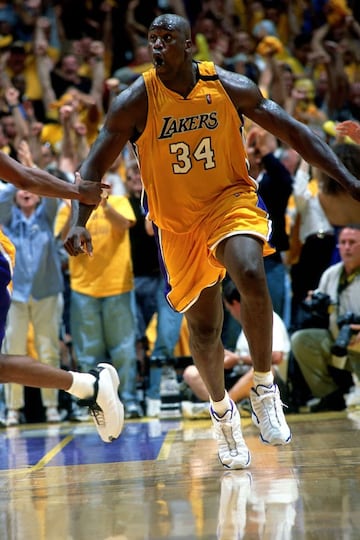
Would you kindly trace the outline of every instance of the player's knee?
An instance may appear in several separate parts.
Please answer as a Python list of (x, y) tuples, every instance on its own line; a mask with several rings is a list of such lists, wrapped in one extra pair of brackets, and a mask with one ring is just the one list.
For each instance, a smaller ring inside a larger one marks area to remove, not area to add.
[(240, 269), (241, 276), (243, 281), (249, 286), (256, 286), (260, 281), (264, 280), (265, 274), (262, 263), (261, 265), (259, 260), (254, 259), (250, 259), (245, 261), (242, 265)]
[(212, 348), (218, 344), (221, 337), (221, 326), (205, 325), (200, 325), (193, 327), (189, 328), (190, 333), (191, 337), (191, 348), (197, 351), (207, 350)]

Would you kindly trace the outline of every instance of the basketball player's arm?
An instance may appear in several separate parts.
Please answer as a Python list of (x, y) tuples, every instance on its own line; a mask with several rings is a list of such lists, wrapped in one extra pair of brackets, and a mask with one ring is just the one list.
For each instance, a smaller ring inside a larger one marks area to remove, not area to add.
[(350, 173), (328, 145), (307, 126), (296, 120), (277, 104), (270, 100), (264, 98), (259, 89), (252, 81), (240, 75), (226, 72), (219, 67), (218, 71), (220, 79), (238, 111), (274, 135), (299, 153), (305, 161), (318, 168), (342, 185), (356, 200), (360, 200), (360, 181)]
[(13, 184), (16, 188), (29, 191), (35, 194), (49, 197), (73, 199), (79, 200), (86, 204), (94, 205), (100, 202), (102, 188), (109, 187), (106, 185), (95, 185), (91, 182), (87, 182), (81, 181), (79, 177), (75, 184), (62, 180), (45, 171), (38, 168), (28, 167), (21, 164), (4, 153), (0, 151), (0, 177), (7, 182)]
[[(81, 178), (100, 182), (103, 176), (112, 165), (126, 144), (133, 136), (138, 131), (143, 129), (143, 124), (146, 119), (146, 112), (147, 104), (145, 86), (141, 77), (130, 87), (125, 90), (112, 101), (111, 105), (106, 117), (104, 124), (87, 157), (82, 164), (80, 170)], [(81, 226), (85, 225), (91, 213), (92, 209), (80, 204), (77, 221), (77, 225)]]
[[(145, 125), (147, 112), (147, 98), (145, 85), (141, 77), (112, 101), (103, 126), (88, 155), (80, 167), (81, 178), (99, 182), (123, 149), (127, 142), (133, 138), (137, 133), (141, 133)], [(72, 226), (64, 244), (66, 251), (71, 255), (75, 256), (85, 252), (92, 254), (91, 236), (85, 228), (87, 222), (94, 208), (74, 203), (72, 207)]]

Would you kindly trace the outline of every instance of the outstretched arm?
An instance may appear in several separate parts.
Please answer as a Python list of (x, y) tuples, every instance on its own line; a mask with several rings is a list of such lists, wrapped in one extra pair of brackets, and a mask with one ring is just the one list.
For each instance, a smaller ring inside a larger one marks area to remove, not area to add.
[(0, 177), (20, 189), (26, 190), (39, 195), (52, 197), (76, 199), (86, 204), (98, 204), (101, 199), (102, 188), (109, 187), (107, 186), (78, 180), (75, 184), (69, 183), (54, 176), (45, 171), (38, 168), (28, 167), (24, 166), (4, 153), (0, 151)]
[(262, 100), (259, 106), (253, 111), (243, 112), (248, 116), (298, 152), (304, 160), (326, 173), (346, 189), (356, 200), (360, 200), (360, 181), (351, 174), (335, 154), (329, 145), (304, 124), (295, 120), (273, 102), (266, 100)]
[(222, 82), (238, 111), (246, 116), (281, 140), (300, 154), (302, 158), (313, 166), (318, 168), (342, 185), (356, 200), (360, 200), (360, 181), (349, 172), (332, 150), (330, 146), (326, 143), (308, 127), (292, 117), (276, 103), (263, 97), (258, 87), (251, 81), (236, 74), (231, 74), (219, 69), (219, 74)]

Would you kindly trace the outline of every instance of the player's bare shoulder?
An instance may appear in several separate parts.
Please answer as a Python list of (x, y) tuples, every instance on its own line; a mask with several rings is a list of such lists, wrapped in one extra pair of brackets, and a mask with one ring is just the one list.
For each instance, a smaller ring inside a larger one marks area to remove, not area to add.
[(118, 124), (118, 123), (130, 125), (138, 132), (142, 132), (146, 123), (148, 107), (148, 101), (145, 83), (143, 77), (140, 76), (127, 88), (120, 93), (112, 102), (108, 115), (108, 122), (110, 126), (113, 123)]
[(256, 108), (262, 100), (263, 97), (257, 85), (252, 80), (245, 76), (237, 73), (228, 71), (216, 65), (216, 70), (220, 80), (224, 88), (233, 102), (235, 107), (240, 111), (244, 111)]

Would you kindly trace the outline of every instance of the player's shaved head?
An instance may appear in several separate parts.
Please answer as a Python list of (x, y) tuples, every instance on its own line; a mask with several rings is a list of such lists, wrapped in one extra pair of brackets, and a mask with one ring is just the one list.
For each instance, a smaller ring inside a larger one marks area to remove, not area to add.
[(183, 34), (185, 39), (191, 39), (191, 31), (189, 22), (185, 18), (175, 14), (162, 14), (154, 19), (149, 28), (149, 30), (153, 30), (158, 28), (170, 31), (174, 31), (176, 30)]

